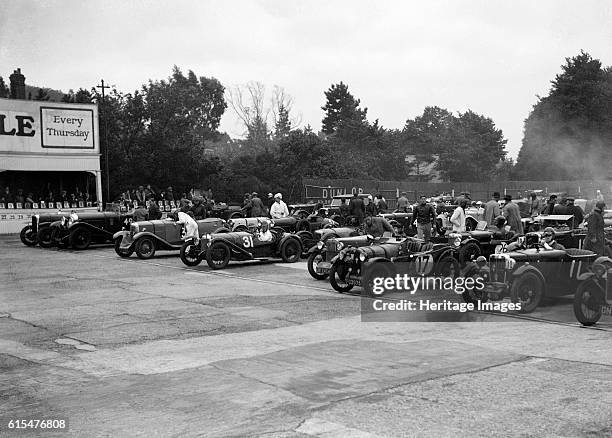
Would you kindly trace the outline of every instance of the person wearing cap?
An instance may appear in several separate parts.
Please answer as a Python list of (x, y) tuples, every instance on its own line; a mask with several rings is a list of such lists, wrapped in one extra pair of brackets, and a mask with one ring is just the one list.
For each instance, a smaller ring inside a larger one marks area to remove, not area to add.
[(524, 234), (523, 229), (520, 212), (518, 205), (512, 202), (512, 197), (509, 193), (504, 196), (505, 204), (502, 210), (502, 214), (506, 219), (507, 223), (510, 227), (510, 231), (511, 230), (518, 234)]
[(191, 211), (193, 214), (195, 219), (198, 220), (205, 219), (207, 215), (206, 211), (206, 207), (203, 202), (203, 198), (198, 196), (193, 198), (193, 206), (191, 207)]
[(587, 234), (585, 240), (584, 249), (590, 250), (599, 255), (605, 255), (605, 241), (604, 226), (603, 211), (605, 207), (605, 203), (602, 201), (598, 201), (592, 213), (587, 218)]
[(260, 217), (265, 216), (265, 206), (262, 201), (259, 197), (257, 192), (253, 192), (251, 196), (250, 204), (251, 208), (251, 216), (254, 217)]
[(556, 242), (555, 237), (555, 232), (553, 228), (551, 227), (547, 227), (544, 229), (543, 236), (543, 242), (546, 249), (559, 249), (564, 250), (565, 248), (564, 246)]
[(459, 206), (455, 209), (450, 219), (451, 225), (452, 223), (452, 228), (453, 232), (466, 232), (466, 219), (465, 210), (468, 204), (468, 200), (465, 198), (460, 198), (459, 202)]
[[(567, 200), (567, 214), (570, 214), (574, 216), (573, 221), (571, 218), (568, 222), (568, 226), (573, 226), (573, 228), (578, 228), (580, 224), (584, 221), (584, 213), (581, 207), (574, 204), (574, 198), (569, 197)], [(570, 224), (571, 221), (574, 224)]]
[(275, 201), (272, 193), (268, 193), (265, 205), (267, 206), (269, 212), (271, 208)]
[(148, 211), (145, 207), (145, 202), (143, 201), (138, 201), (138, 205), (136, 209), (134, 209), (133, 214), (133, 221), (136, 222), (144, 221), (148, 220)]
[(556, 195), (551, 195), (548, 200), (546, 205), (542, 211), (541, 214), (545, 215), (549, 215), (554, 214), (554, 208), (556, 203), (557, 197)]
[(274, 197), (275, 202), (270, 209), (270, 215), (272, 219), (277, 219), (287, 217), (289, 216), (288, 206), (282, 201), (282, 193), (277, 193)]
[(559, 204), (555, 205), (553, 209), (553, 214), (558, 215), (564, 215), (568, 214), (567, 211), (567, 199), (564, 197), (562, 197)]
[(409, 200), (408, 202), (407, 196), (407, 192), (403, 191), (405, 192), (401, 192), (401, 196), (397, 199), (397, 207), (396, 211), (401, 212), (408, 212)]
[(499, 205), (500, 193), (495, 191), (493, 194), (493, 198), (486, 203), (484, 207), (484, 219), (488, 225), (493, 225), (496, 218), (501, 215), (501, 209)]
[(148, 202), (149, 200), (148, 215), (148, 220), (157, 220), (162, 218), (162, 213), (157, 203), (155, 200), (153, 195), (149, 195)]
[(368, 195), (367, 200), (368, 201), (364, 200), (365, 208), (365, 215), (368, 216), (373, 216), (377, 214), (376, 212), (376, 208), (372, 195)]

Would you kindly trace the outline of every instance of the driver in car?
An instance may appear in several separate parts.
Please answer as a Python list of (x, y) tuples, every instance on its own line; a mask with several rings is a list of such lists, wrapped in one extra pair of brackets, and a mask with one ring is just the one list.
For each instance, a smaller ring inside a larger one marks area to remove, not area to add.
[(267, 221), (259, 221), (259, 223), (257, 235), (257, 239), (262, 242), (269, 242), (273, 240), (273, 236), (269, 228), (269, 222)]
[(565, 247), (561, 244), (557, 243), (555, 239), (555, 232), (553, 228), (549, 227), (544, 229), (543, 238), (544, 249), (558, 249), (565, 250)]

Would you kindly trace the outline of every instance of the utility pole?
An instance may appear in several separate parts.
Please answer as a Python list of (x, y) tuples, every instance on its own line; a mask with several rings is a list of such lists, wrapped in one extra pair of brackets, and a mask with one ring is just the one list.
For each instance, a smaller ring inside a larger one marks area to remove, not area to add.
[[(107, 109), (105, 103), (105, 88), (112, 88), (109, 86), (105, 86), (103, 78), (101, 81), (101, 85), (95, 86), (101, 89), (102, 100), (104, 108), (104, 127), (105, 159), (106, 188), (106, 202), (110, 202), (110, 190), (109, 169), (108, 148), (109, 150), (108, 141), (108, 115), (106, 112)], [(102, 203), (103, 208), (104, 210), (104, 203)]]

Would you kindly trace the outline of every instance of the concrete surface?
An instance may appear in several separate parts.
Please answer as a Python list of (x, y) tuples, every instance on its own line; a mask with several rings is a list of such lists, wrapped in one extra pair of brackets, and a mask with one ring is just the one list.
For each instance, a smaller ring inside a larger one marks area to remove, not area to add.
[[(205, 264), (187, 269), (175, 254), (163, 252), (150, 261), (118, 258), (111, 247), (98, 247), (82, 252), (24, 247), (15, 236), (0, 238), (0, 422), (0, 436), (149, 437), (252, 436), (277, 437), (529, 437), (612, 437), (612, 317), (592, 329), (580, 327), (573, 318), (571, 299), (565, 298), (542, 307), (525, 319), (486, 314), (481, 322), (361, 323), (359, 295), (336, 294), (328, 283), (310, 278), (304, 261), (289, 266), (275, 261), (232, 264), (225, 270), (212, 272)], [(7, 429), (8, 419), (68, 418), (70, 429), (61, 433)]]

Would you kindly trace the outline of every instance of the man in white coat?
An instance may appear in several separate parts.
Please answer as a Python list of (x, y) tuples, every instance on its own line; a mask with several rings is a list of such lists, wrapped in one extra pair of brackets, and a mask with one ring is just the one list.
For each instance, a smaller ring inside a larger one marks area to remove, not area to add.
[(198, 232), (198, 225), (196, 221), (188, 214), (181, 211), (176, 211), (176, 210), (168, 215), (170, 219), (174, 219), (176, 225), (184, 225), (185, 229), (185, 236), (182, 238), (185, 240), (189, 238), (199, 239)]
[(461, 199), (458, 207), (454, 211), (450, 219), (451, 225), (452, 223), (453, 232), (462, 232), (466, 231), (466, 220), (465, 209), (468, 203), (467, 199)]
[(272, 205), (270, 209), (270, 215), (272, 219), (277, 219), (287, 217), (289, 216), (288, 206), (282, 201), (282, 197), (281, 193), (277, 193), (274, 197), (275, 201)]

